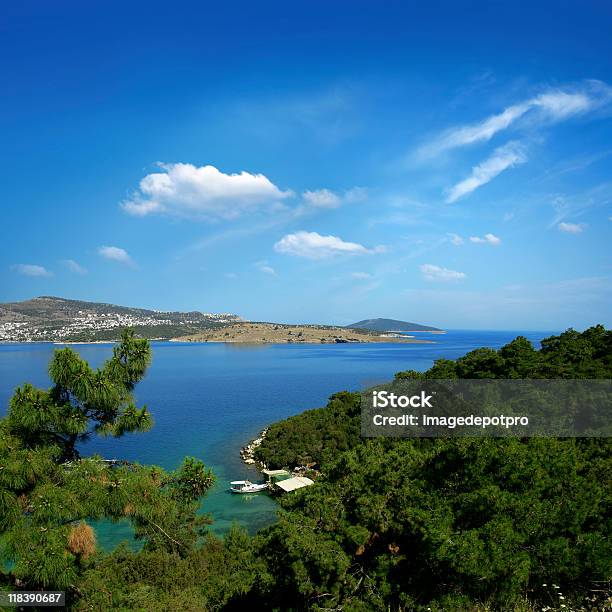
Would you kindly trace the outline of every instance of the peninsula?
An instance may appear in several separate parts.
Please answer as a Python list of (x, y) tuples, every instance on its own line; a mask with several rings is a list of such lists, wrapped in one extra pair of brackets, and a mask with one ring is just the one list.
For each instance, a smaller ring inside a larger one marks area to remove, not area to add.
[(197, 333), (175, 338), (174, 341), (195, 342), (267, 343), (378, 343), (382, 342), (413, 343), (430, 343), (430, 340), (418, 340), (408, 336), (392, 335), (385, 335), (375, 331), (323, 325), (294, 325), (264, 322), (237, 322), (228, 324), (222, 327), (205, 329)]

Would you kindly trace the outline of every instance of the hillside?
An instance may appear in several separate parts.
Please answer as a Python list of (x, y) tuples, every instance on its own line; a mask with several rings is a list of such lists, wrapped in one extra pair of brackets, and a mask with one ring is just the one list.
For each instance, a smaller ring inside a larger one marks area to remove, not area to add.
[(138, 335), (149, 338), (171, 338), (199, 332), (203, 330), (222, 326), (241, 320), (237, 315), (224, 313), (218, 314), (195, 311), (191, 312), (166, 312), (101, 303), (72, 300), (50, 296), (42, 296), (27, 301), (0, 304), (0, 341), (101, 341), (118, 339), (121, 329), (132, 326)]
[(443, 333), (442, 329), (415, 323), (383, 318), (376, 318), (374, 319), (368, 319), (357, 322), (347, 326), (347, 328), (358, 329), (363, 329), (381, 332), (389, 332), (398, 331), (405, 332), (434, 332)]

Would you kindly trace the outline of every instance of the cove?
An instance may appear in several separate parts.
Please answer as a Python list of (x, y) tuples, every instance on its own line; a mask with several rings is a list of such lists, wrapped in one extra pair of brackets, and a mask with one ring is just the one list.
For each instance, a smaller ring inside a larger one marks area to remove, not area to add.
[[(217, 478), (216, 485), (203, 500), (202, 510), (212, 516), (211, 531), (224, 534), (235, 521), (253, 532), (275, 521), (276, 502), (265, 494), (251, 496), (233, 495), (227, 491), (229, 480), (242, 479), (259, 480), (257, 472), (240, 461), (239, 449), (269, 424), (305, 410), (324, 405), (331, 394), (343, 390), (357, 390), (387, 381), (398, 371), (408, 369), (425, 370), (438, 358), (457, 358), (472, 349), (484, 346), (498, 348), (521, 333), (536, 343), (553, 332), (450, 331), (444, 335), (420, 334), (419, 338), (434, 340), (433, 344), (315, 344), (252, 345), (199, 343), (152, 342), (153, 362), (146, 377), (135, 391), (139, 405), (147, 404), (155, 421), (152, 431), (119, 438), (95, 438), (81, 448), (83, 455), (99, 454), (104, 457), (159, 465), (167, 469), (176, 469), (184, 456), (196, 456), (213, 469)], [(48, 387), (47, 366), (56, 344), (0, 344), (0, 415), (4, 415), (15, 387), (25, 382)], [(129, 524), (103, 523), (96, 526), (100, 545), (107, 549), (132, 536)], [(71, 347), (96, 367), (111, 355), (112, 344), (90, 344)]]

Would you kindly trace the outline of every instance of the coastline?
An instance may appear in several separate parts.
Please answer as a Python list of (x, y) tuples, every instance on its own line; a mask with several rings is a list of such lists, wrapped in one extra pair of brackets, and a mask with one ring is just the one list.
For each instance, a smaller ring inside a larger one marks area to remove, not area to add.
[[(272, 344), (285, 344), (289, 343), (298, 344), (357, 344), (380, 343), (425, 344), (435, 344), (435, 340), (423, 340), (411, 338), (403, 338), (379, 336), (370, 339), (350, 340), (346, 341), (324, 340), (310, 340), (290, 341), (259, 339), (244, 340), (228, 339), (195, 339), (191, 337), (161, 338), (148, 338), (149, 341), (158, 342), (191, 343), (214, 344), (243, 344), (247, 345)], [(25, 345), (48, 344), (56, 346), (71, 345), (110, 345), (117, 344), (119, 340), (115, 339), (113, 340), (71, 341), (47, 340), (6, 340), (0, 341), (0, 345)]]
[(255, 466), (258, 470), (265, 469), (265, 465), (261, 464), (255, 460), (254, 455), (256, 450), (262, 443), (267, 433), (269, 428), (267, 427), (261, 431), (258, 436), (242, 447), (239, 452), (242, 462), (247, 465)]
[(163, 340), (170, 342), (212, 344), (239, 344), (248, 345), (271, 344), (360, 344), (383, 343), (420, 344), (435, 344), (434, 340), (401, 339), (392, 337), (380, 337), (380, 339), (339, 341), (326, 341), (304, 340), (297, 342), (260, 339), (250, 340), (220, 340), (194, 339), (183, 337)]

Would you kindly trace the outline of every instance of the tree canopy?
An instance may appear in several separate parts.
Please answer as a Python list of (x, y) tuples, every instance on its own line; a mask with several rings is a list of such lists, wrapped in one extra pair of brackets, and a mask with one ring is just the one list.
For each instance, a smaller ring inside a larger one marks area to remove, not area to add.
[(66, 348), (56, 351), (48, 370), (52, 385), (48, 390), (38, 389), (27, 383), (17, 389), (12, 399), (4, 426), (7, 432), (21, 440), (28, 448), (57, 447), (64, 461), (79, 457), (78, 444), (85, 441), (93, 434), (120, 436), (128, 432), (145, 431), (152, 426), (152, 420), (146, 406), (139, 409), (135, 406), (132, 393), (135, 386), (143, 377), (151, 361), (151, 350), (147, 340), (135, 338), (133, 330), (124, 330), (121, 342), (113, 348), (113, 356), (100, 368), (95, 370), (72, 349)]
[[(612, 575), (612, 548), (609, 537), (612, 527), (612, 445), (609, 439), (510, 439), (484, 438), (363, 440), (359, 436), (359, 394), (332, 395), (327, 408), (306, 412), (271, 426), (256, 456), (274, 467), (299, 465), (303, 456), (313, 456), (323, 471), (316, 485), (281, 500), (284, 510), (278, 523), (259, 534), (260, 548), (269, 576), (256, 582), (260, 599), (280, 608), (335, 609), (465, 609), (487, 604), (495, 609), (511, 609), (528, 599), (550, 603), (546, 585), (556, 583), (575, 594), (588, 592), (592, 580), (608, 580)], [(597, 325), (579, 334), (573, 330), (545, 339), (539, 351), (525, 338), (519, 337), (498, 350), (479, 348), (456, 360), (439, 359), (427, 372), (399, 371), (397, 378), (611, 378), (612, 333)]]

